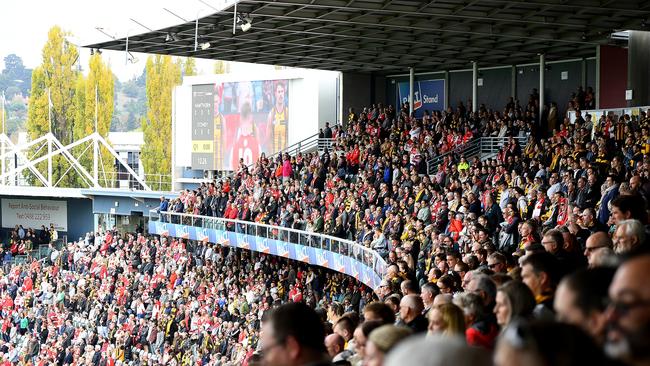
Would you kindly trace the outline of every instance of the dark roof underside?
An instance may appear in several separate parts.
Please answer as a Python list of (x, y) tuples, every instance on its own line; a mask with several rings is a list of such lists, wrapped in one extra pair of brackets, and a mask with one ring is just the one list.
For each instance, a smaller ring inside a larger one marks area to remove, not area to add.
[[(129, 37), (128, 51), (155, 54), (159, 54), (353, 72), (373, 72), (381, 74), (402, 73), (410, 67), (416, 67), (418, 72), (450, 70), (468, 67), (471, 61), (477, 61), (481, 67), (537, 62), (539, 53), (544, 53), (549, 61), (554, 60), (596, 56), (596, 45), (612, 43), (610, 33), (622, 30), (648, 30), (650, 26), (650, 1), (624, 0), (587, 1), (583, 0), (443, 0), (422, 1), (401, 0), (313, 0), (259, 1), (247, 0), (238, 2), (237, 13), (250, 13), (253, 27), (246, 33), (237, 28), (236, 35), (232, 34), (234, 6), (199, 20), (199, 43), (210, 42), (211, 48), (194, 51), (195, 21)], [(92, 48), (125, 51), (126, 38), (85, 46)], [(176, 34), (177, 41), (165, 41), (168, 33)]]

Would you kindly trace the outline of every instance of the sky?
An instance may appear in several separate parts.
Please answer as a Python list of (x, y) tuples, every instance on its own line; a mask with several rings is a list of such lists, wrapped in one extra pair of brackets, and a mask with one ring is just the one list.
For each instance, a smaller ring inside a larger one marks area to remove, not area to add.
[[(0, 13), (0, 32), (3, 36), (0, 42), (0, 69), (4, 68), (3, 58), (12, 52), (21, 57), (26, 67), (33, 68), (42, 62), (41, 50), (47, 39), (48, 30), (56, 24), (74, 35), (68, 40), (79, 46), (110, 40), (108, 36), (98, 31), (97, 27), (103, 28), (106, 33), (122, 38), (129, 34), (137, 34), (149, 31), (130, 19), (134, 20), (151, 29), (158, 29), (184, 22), (168, 12), (165, 8), (187, 20), (196, 19), (216, 12), (212, 7), (219, 9), (226, 7), (235, 0), (203, 0), (207, 5), (197, 0), (113, 0), (107, 1), (85, 0), (28, 0), (10, 1), (4, 0)], [(112, 51), (103, 51), (102, 55), (120, 81), (124, 81), (141, 74), (145, 66), (147, 55), (135, 54), (139, 62), (126, 64), (124, 52)], [(196, 60), (199, 73), (211, 73), (214, 62), (210, 60)], [(82, 68), (86, 71), (90, 54), (90, 49), (80, 48)], [(243, 64), (235, 64), (230, 67), (233, 72), (241, 71), (254, 66)]]

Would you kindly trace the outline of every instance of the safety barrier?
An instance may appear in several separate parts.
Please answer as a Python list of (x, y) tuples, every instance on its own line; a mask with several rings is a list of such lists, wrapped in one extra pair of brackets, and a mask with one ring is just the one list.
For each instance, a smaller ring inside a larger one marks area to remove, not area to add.
[[(461, 155), (468, 159), (478, 156), (482, 158), (485, 157), (490, 157), (499, 152), (499, 149), (509, 142), (509, 137), (482, 137), (461, 145), (452, 150), (436, 156), (427, 161), (427, 169), (429, 174), (434, 174), (439, 166), (444, 160), (444, 158), (450, 155), (453, 157)], [(514, 138), (519, 144), (522, 149), (526, 143), (527, 137), (518, 136)]]
[(324, 267), (354, 277), (374, 290), (378, 289), (387, 267), (385, 260), (375, 251), (355, 242), (316, 233), (252, 222), (205, 216), (169, 212), (159, 213), (155, 210), (150, 210), (148, 228), (150, 234), (214, 243), (225, 246), (265, 253)]

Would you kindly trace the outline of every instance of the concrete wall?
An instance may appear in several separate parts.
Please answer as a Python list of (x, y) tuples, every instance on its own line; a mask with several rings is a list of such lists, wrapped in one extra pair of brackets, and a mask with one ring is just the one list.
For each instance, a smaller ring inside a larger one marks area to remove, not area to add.
[(135, 213), (140, 213), (145, 216), (148, 216), (150, 210), (159, 207), (160, 199), (144, 199), (144, 203), (129, 197), (117, 197), (95, 196), (92, 203), (92, 213), (97, 214), (131, 215)]
[(342, 73), (342, 99), (343, 115), (347, 117), (347, 112), (350, 107), (355, 108), (355, 111), (359, 112), (359, 109), (365, 106), (372, 104), (372, 89), (371, 74)]
[(629, 72), (627, 80), (627, 89), (633, 90), (633, 99), (627, 104), (630, 106), (643, 106), (650, 105), (650, 32), (640, 31), (630, 31), (630, 34), (628, 43), (629, 51), (626, 70)]
[[(587, 59), (585, 63), (586, 81), (586, 86), (582, 86), (582, 74), (583, 62), (579, 59), (566, 61), (547, 63), (545, 78), (546, 103), (556, 101), (561, 114), (565, 111), (571, 94), (577, 90), (579, 86), (585, 87), (590, 86), (595, 88), (596, 78), (596, 64), (595, 59)], [(502, 110), (512, 93), (512, 66), (494, 68), (480, 69), (480, 63), (478, 78), (482, 80), (482, 85), (478, 87), (478, 103), (497, 110)], [(465, 70), (453, 70), (449, 72), (448, 99), (449, 106), (456, 107), (461, 100), (466, 107), (472, 107), (467, 103), (471, 100), (472, 92), (472, 72), (469, 68)], [(539, 64), (530, 64), (528, 65), (517, 65), (515, 69), (516, 87), (516, 96), (522, 106), (526, 105), (533, 89), (539, 89)], [(386, 77), (386, 101), (394, 106), (397, 101), (397, 83), (409, 81), (407, 70), (403, 74)], [(444, 79), (444, 73), (428, 73), (418, 74), (416, 69), (415, 81), (421, 80)], [(567, 72), (567, 79), (562, 80), (562, 72)]]

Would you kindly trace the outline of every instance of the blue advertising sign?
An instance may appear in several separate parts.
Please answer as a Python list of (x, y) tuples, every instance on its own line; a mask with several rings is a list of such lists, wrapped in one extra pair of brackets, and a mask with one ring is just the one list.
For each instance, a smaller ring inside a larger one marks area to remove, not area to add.
[[(430, 112), (437, 110), (445, 110), (445, 79), (438, 79), (436, 80), (432, 80), (414, 81), (413, 108), (416, 118), (420, 118), (424, 115), (424, 111), (427, 110)], [(398, 85), (398, 106), (409, 101), (409, 82), (400, 82)]]
[(350, 257), (323, 249), (296, 244), (277, 239), (267, 238), (228, 231), (190, 226), (158, 221), (149, 221), (149, 233), (163, 236), (176, 237), (193, 240), (216, 243), (222, 245), (279, 256), (313, 265), (321, 266), (351, 276), (375, 290), (379, 287), (381, 280), (379, 273), (384, 273), (385, 267), (372, 268), (361, 262), (365, 253), (355, 253)]

